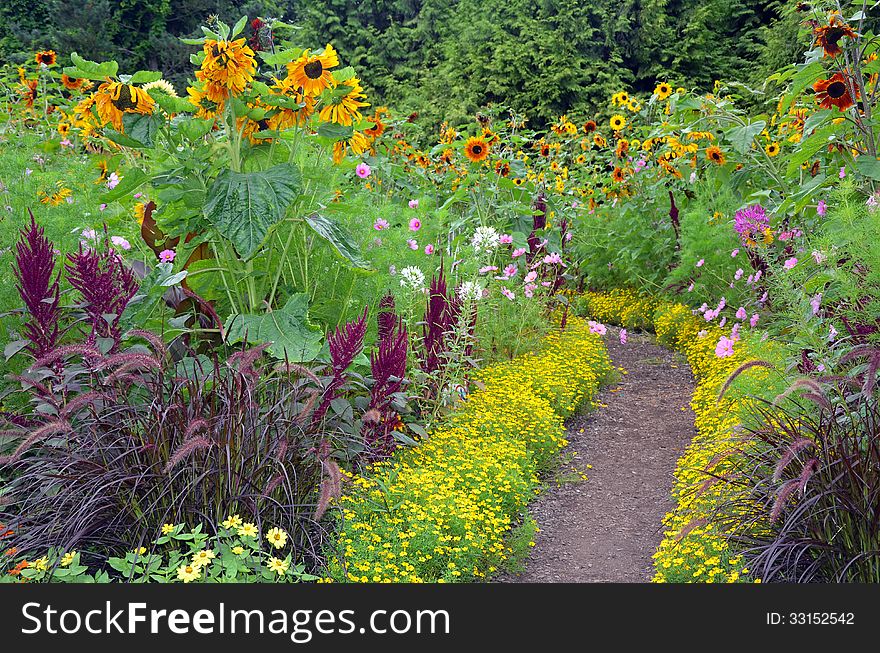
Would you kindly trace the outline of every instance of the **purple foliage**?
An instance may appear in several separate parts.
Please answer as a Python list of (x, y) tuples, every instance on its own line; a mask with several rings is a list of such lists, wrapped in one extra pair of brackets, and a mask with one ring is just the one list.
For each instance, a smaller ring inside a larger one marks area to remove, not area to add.
[(398, 320), (398, 317), (395, 311), (396, 306), (394, 298), (391, 293), (387, 293), (381, 300), (379, 304), (379, 312), (377, 317), (378, 335), (378, 340), (381, 341), (387, 338), (392, 333)]
[(24, 328), (25, 334), (30, 343), (26, 348), (35, 358), (40, 358), (54, 348), (59, 338), (59, 283), (60, 271), (55, 275), (55, 254), (53, 244), (45, 237), (43, 229), (36, 223), (30, 210), (31, 224), (23, 231), (17, 244), (13, 270), (16, 280), (16, 287), (23, 301), (28, 314), (28, 320)]
[(423, 326), (423, 335), (425, 351), (421, 366), (426, 373), (431, 373), (439, 369), (442, 362), (442, 357), (446, 349), (446, 339), (460, 312), (460, 301), (453, 291), (451, 298), (447, 292), (447, 286), (442, 265), (438, 275), (432, 278)]
[(547, 220), (547, 206), (546, 199), (543, 193), (539, 193), (534, 202), (534, 208), (536, 212), (533, 218), (533, 229), (527, 239), (529, 250), (527, 257), (528, 262), (531, 262), (536, 255), (540, 241), (537, 232), (545, 228)]
[(337, 396), (338, 391), (343, 387), (346, 381), (345, 372), (363, 347), (363, 342), (366, 331), (366, 321), (369, 307), (365, 307), (364, 311), (358, 319), (347, 323), (341, 328), (337, 327), (333, 334), (328, 336), (328, 341), (333, 372), (333, 378), (325, 389), (322, 400), (312, 417), (312, 424), (319, 422), (325, 414), (330, 404)]
[(371, 371), (374, 381), (371, 391), (368, 414), (372, 416), (372, 420), (364, 422), (364, 440), (372, 459), (386, 457), (392, 453), (396, 446), (392, 433), (396, 424), (395, 413), (391, 407), (393, 395), (402, 389), (406, 370), (408, 346), (408, 333), (403, 321), (399, 320), (385, 339), (380, 341), (377, 351), (370, 355)]
[(138, 289), (138, 284), (134, 274), (116, 253), (109, 249), (102, 252), (81, 246), (77, 254), (69, 254), (66, 268), (70, 284), (81, 294), (92, 329), (89, 341), (93, 343), (96, 338), (111, 338), (114, 342), (114, 349), (119, 343), (121, 336), (119, 321), (125, 308)]

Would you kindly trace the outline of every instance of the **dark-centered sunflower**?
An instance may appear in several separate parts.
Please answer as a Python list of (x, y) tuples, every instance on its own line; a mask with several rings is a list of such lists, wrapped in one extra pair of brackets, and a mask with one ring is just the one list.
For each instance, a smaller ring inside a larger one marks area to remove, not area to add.
[(597, 123), (592, 120), (587, 120), (582, 127), (584, 132), (588, 134), (596, 131), (597, 127)]
[(39, 65), (51, 66), (55, 64), (57, 59), (56, 54), (54, 50), (49, 50), (45, 51), (40, 51), (35, 54), (35, 62)]
[(615, 115), (610, 118), (609, 124), (614, 131), (619, 131), (623, 129), (626, 125), (626, 119), (621, 115)]
[(771, 142), (764, 147), (766, 154), (770, 157), (774, 157), (778, 155), (781, 150), (780, 146), (778, 142)]
[(829, 109), (833, 106), (842, 111), (854, 105), (854, 100), (850, 92), (848, 82), (852, 82), (841, 72), (837, 72), (829, 79), (821, 79), (814, 84), (813, 88), (821, 108), (825, 109)]
[(80, 78), (72, 78), (66, 74), (62, 74), (61, 79), (63, 86), (69, 90), (76, 90), (80, 89), (83, 85), (84, 80)]
[(815, 41), (815, 45), (822, 47), (824, 56), (829, 56), (833, 57), (842, 54), (842, 49), (839, 43), (843, 37), (852, 38), (857, 36), (856, 32), (848, 25), (841, 20), (839, 16), (833, 15), (830, 20), (828, 25), (819, 26), (814, 29)]
[(119, 82), (107, 82), (100, 85), (95, 95), (95, 107), (102, 126), (110, 122), (115, 130), (121, 132), (123, 128), (122, 118), (124, 113), (137, 113), (146, 115), (152, 113), (155, 105), (149, 94), (142, 89)]
[(706, 159), (717, 165), (722, 165), (727, 161), (723, 152), (719, 147), (715, 146), (711, 146), (706, 149), (705, 156), (706, 154)]
[(672, 94), (673, 90), (670, 84), (666, 82), (659, 82), (655, 88), (654, 93), (658, 98), (658, 99), (662, 101), (668, 98)]
[(619, 167), (615, 167), (612, 173), (612, 181), (615, 183), (619, 183), (625, 181), (625, 174), (624, 170)]
[(288, 77), (295, 87), (302, 89), (304, 94), (316, 96), (335, 83), (330, 69), (339, 65), (338, 55), (332, 45), (328, 44), (320, 54), (312, 54), (307, 50), (295, 61), (287, 65)]
[(488, 156), (490, 148), (488, 144), (483, 137), (471, 137), (466, 141), (464, 149), (465, 156), (472, 162), (477, 163), (485, 160)]
[(218, 104), (230, 94), (235, 95), (242, 93), (246, 85), (253, 80), (253, 76), (256, 71), (255, 53), (247, 46), (244, 38), (233, 41), (218, 41), (211, 39), (206, 40), (203, 47), (204, 59), (196, 76), (200, 80), (206, 82), (206, 90), (210, 99)]

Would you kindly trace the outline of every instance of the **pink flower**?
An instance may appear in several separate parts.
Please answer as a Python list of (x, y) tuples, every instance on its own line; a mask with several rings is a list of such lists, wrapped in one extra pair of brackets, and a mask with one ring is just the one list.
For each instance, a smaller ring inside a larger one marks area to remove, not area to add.
[(730, 339), (725, 336), (721, 336), (716, 346), (715, 353), (716, 357), (721, 358), (732, 356), (734, 352), (733, 348), (734, 346), (734, 340)]
[(373, 226), (375, 230), (379, 231), (389, 228), (389, 222), (382, 218), (377, 218)]
[(65, 139), (60, 142), (60, 146), (64, 147), (68, 147), (73, 145), (69, 139)]
[(794, 268), (797, 264), (799, 260), (795, 257), (791, 257), (793, 258), (790, 258), (784, 262), (783, 266), (786, 270), (790, 270)]
[(159, 254), (159, 258), (162, 263), (170, 263), (174, 261), (176, 254), (175, 250), (166, 249)]
[(603, 335), (607, 332), (607, 328), (602, 324), (598, 322), (590, 320), (588, 323), (590, 332), (596, 334)]
[(829, 330), (829, 334), (828, 338), (832, 343), (838, 334), (838, 332), (836, 329), (833, 325), (831, 325)]
[(827, 258), (825, 254), (818, 250), (814, 250), (812, 253), (812, 256), (816, 264), (822, 264)]
[(552, 286), (553, 285), (552, 282), (548, 281), (543, 281), (542, 280), (541, 285), (548, 288)]
[(736, 318), (739, 320), (743, 320), (748, 316), (744, 307), (740, 307), (736, 312)]
[(839, 178), (843, 179), (844, 178), (846, 177), (846, 172), (845, 167), (840, 167), (839, 174)]
[(371, 173), (371, 167), (362, 161), (361, 163), (357, 165), (355, 172), (358, 177), (364, 179), (370, 177)]
[(515, 299), (515, 295), (512, 291), (507, 288), (501, 288), (501, 293), (510, 300), (512, 301)]
[(527, 249), (523, 248), (516, 248), (512, 253), (512, 258), (516, 258), (521, 256), (525, 254)]
[(533, 271), (531, 271), (526, 275), (524, 279), (524, 283), (529, 284), (533, 282), (537, 277), (537, 272)]
[(410, 249), (414, 251), (418, 249), (418, 245), (417, 241), (413, 239), (409, 239), (408, 241), (407, 239), (407, 244)]
[(108, 178), (107, 184), (108, 189), (113, 189), (120, 183), (120, 179), (116, 172), (112, 172)]
[(484, 266), (479, 269), (479, 274), (485, 274), (489, 272), (493, 272), (498, 270), (498, 266)]
[(738, 268), (734, 276), (735, 280), (738, 280), (743, 276), (744, 272), (741, 268), (739, 270)]
[(718, 314), (714, 311), (710, 309), (711, 310), (706, 310), (704, 314), (704, 318), (707, 322), (710, 321), (714, 320), (717, 315)]
[(816, 315), (818, 314), (821, 306), (822, 294), (821, 292), (813, 297), (810, 301), (811, 306), (813, 314)]
[(820, 216), (825, 216), (827, 212), (827, 203), (823, 200), (819, 200), (817, 207), (817, 214)]
[(533, 297), (534, 291), (537, 289), (537, 285), (533, 284), (526, 284), (523, 289), (524, 295), (529, 298)]
[(758, 313), (756, 313), (751, 317), (750, 322), (750, 327), (755, 328), (758, 322), (760, 317)]
[(627, 342), (628, 337), (627, 330), (625, 329), (621, 329), (619, 336), (621, 345), (622, 344), (626, 344)]
[(143, 195), (142, 191), (137, 193), (136, 192), (133, 196), (134, 199), (140, 199)]
[(692, 292), (694, 290), (695, 284), (694, 282), (691, 282), (688, 287), (688, 292)]
[(741, 323), (738, 323), (733, 326), (731, 333), (731, 339), (735, 342), (740, 340), (740, 336), (739, 332), (741, 327)]
[(409, 221), (409, 229), (414, 232), (417, 232), (421, 227), (421, 222), (418, 218), (414, 218)]
[(720, 320), (719, 325), (720, 327), (724, 327), (727, 321), (727, 317), (725, 316)]
[(409, 208), (414, 209), (418, 208), (419, 204), (419, 200), (417, 199), (411, 199), (408, 203)]
[(430, 244), (426, 246), (425, 245), (424, 252), (426, 255), (433, 255), (435, 250), (433, 245), (431, 244)]
[(731, 257), (736, 257), (738, 254), (740, 250), (737, 248), (738, 249), (734, 249), (731, 253)]
[(506, 234), (501, 234), (498, 238), (499, 244), (512, 244), (513, 240), (513, 239), (512, 235)]
[(509, 279), (517, 274), (518, 268), (515, 264), (509, 264), (504, 268), (503, 273), (505, 279)]
[(111, 241), (114, 245), (122, 249), (127, 251), (131, 249), (131, 244), (125, 238), (118, 236), (112, 236)]
[(543, 259), (543, 264), (562, 264), (564, 265), (560, 255), (556, 252), (546, 255)]
[(107, 203), (103, 203), (99, 205), (99, 209), (100, 211), (104, 211), (107, 207)]
[(700, 259), (696, 264), (696, 267), (702, 267), (704, 264), (704, 259)]
[(725, 308), (726, 304), (726, 300), (723, 296), (718, 304), (717, 308), (716, 309), (716, 313), (718, 313)]

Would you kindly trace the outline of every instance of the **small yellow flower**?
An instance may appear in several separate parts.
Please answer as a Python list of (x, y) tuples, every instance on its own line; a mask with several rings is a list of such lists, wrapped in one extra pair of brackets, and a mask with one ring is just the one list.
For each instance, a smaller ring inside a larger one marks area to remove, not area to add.
[(32, 562), (31, 566), (39, 571), (46, 571), (49, 563), (48, 558), (42, 557)]
[(271, 529), (267, 533), (267, 540), (277, 549), (283, 548), (286, 544), (288, 539), (288, 534), (282, 529), (276, 527)]
[(161, 531), (163, 535), (167, 535), (173, 532), (174, 528), (175, 528), (174, 524), (166, 523), (161, 527)]
[(188, 583), (194, 580), (198, 580), (201, 576), (201, 569), (199, 566), (187, 565), (181, 565), (178, 569), (177, 576), (178, 580), (182, 580), (184, 583)]
[(237, 514), (228, 516), (226, 520), (222, 522), (222, 526), (227, 529), (236, 529), (242, 527), (243, 522), (242, 518)]
[(243, 554), (245, 550), (242, 546), (236, 546), (231, 549), (231, 550), (235, 555), (239, 555), (239, 556)]
[(271, 557), (268, 563), (268, 569), (277, 573), (279, 576), (283, 576), (287, 571), (289, 567), (289, 562), (280, 559), (275, 557)]
[(256, 537), (259, 532), (255, 525), (255, 524), (249, 522), (244, 524), (238, 529), (237, 534), (241, 537)]
[(62, 567), (66, 567), (70, 565), (74, 560), (77, 554), (76, 551), (71, 551), (63, 555), (60, 563)]
[(209, 549), (205, 549), (194, 554), (192, 560), (192, 565), (197, 567), (208, 566), (215, 557), (213, 550)]
[(142, 546), (135, 550), (134, 551), (135, 555), (141, 556), (145, 555), (147, 552), (147, 548)]

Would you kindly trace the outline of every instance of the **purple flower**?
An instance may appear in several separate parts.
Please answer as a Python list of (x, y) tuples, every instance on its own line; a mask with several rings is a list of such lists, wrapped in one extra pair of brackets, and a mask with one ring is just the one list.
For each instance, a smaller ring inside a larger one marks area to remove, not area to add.
[(736, 270), (735, 277), (734, 275), (735, 280), (738, 280), (743, 276), (744, 272), (742, 268)]
[(368, 313), (368, 306), (364, 310), (357, 320), (346, 323), (343, 327), (337, 327), (335, 331), (327, 337), (333, 374), (331, 380), (324, 390), (320, 404), (312, 416), (312, 425), (316, 424), (321, 421), (333, 400), (337, 398), (339, 392), (348, 380), (345, 373), (363, 347), (363, 341), (366, 331), (366, 320)]
[(16, 288), (27, 311), (27, 322), (23, 330), (30, 343), (26, 348), (35, 358), (39, 358), (55, 348), (59, 335), (59, 274), (54, 274), (55, 266), (55, 252), (53, 244), (45, 237), (43, 229), (37, 225), (31, 212), (31, 222), (28, 228), (22, 231), (16, 247), (13, 271), (16, 281)]
[(734, 227), (736, 232), (740, 235), (741, 241), (744, 245), (750, 240), (755, 241), (758, 235), (769, 227), (769, 219), (763, 207), (759, 204), (755, 204), (740, 210), (735, 213)]
[(739, 309), (737, 310), (735, 315), (738, 320), (742, 320), (746, 319), (747, 315), (747, 313), (744, 307), (739, 307)]
[(827, 212), (827, 203), (823, 200), (819, 200), (817, 207), (817, 214), (820, 216), (825, 216)]
[(839, 178), (843, 179), (844, 178), (846, 177), (846, 172), (845, 167), (840, 167), (839, 172)]
[(176, 252), (170, 249), (166, 249), (159, 253), (159, 258), (162, 263), (169, 263), (173, 262), (176, 256)]
[(750, 322), (750, 327), (755, 328), (758, 322), (760, 317), (758, 313), (756, 313), (751, 317)]
[(738, 254), (740, 250), (737, 248), (731, 252), (731, 257), (736, 257)]

